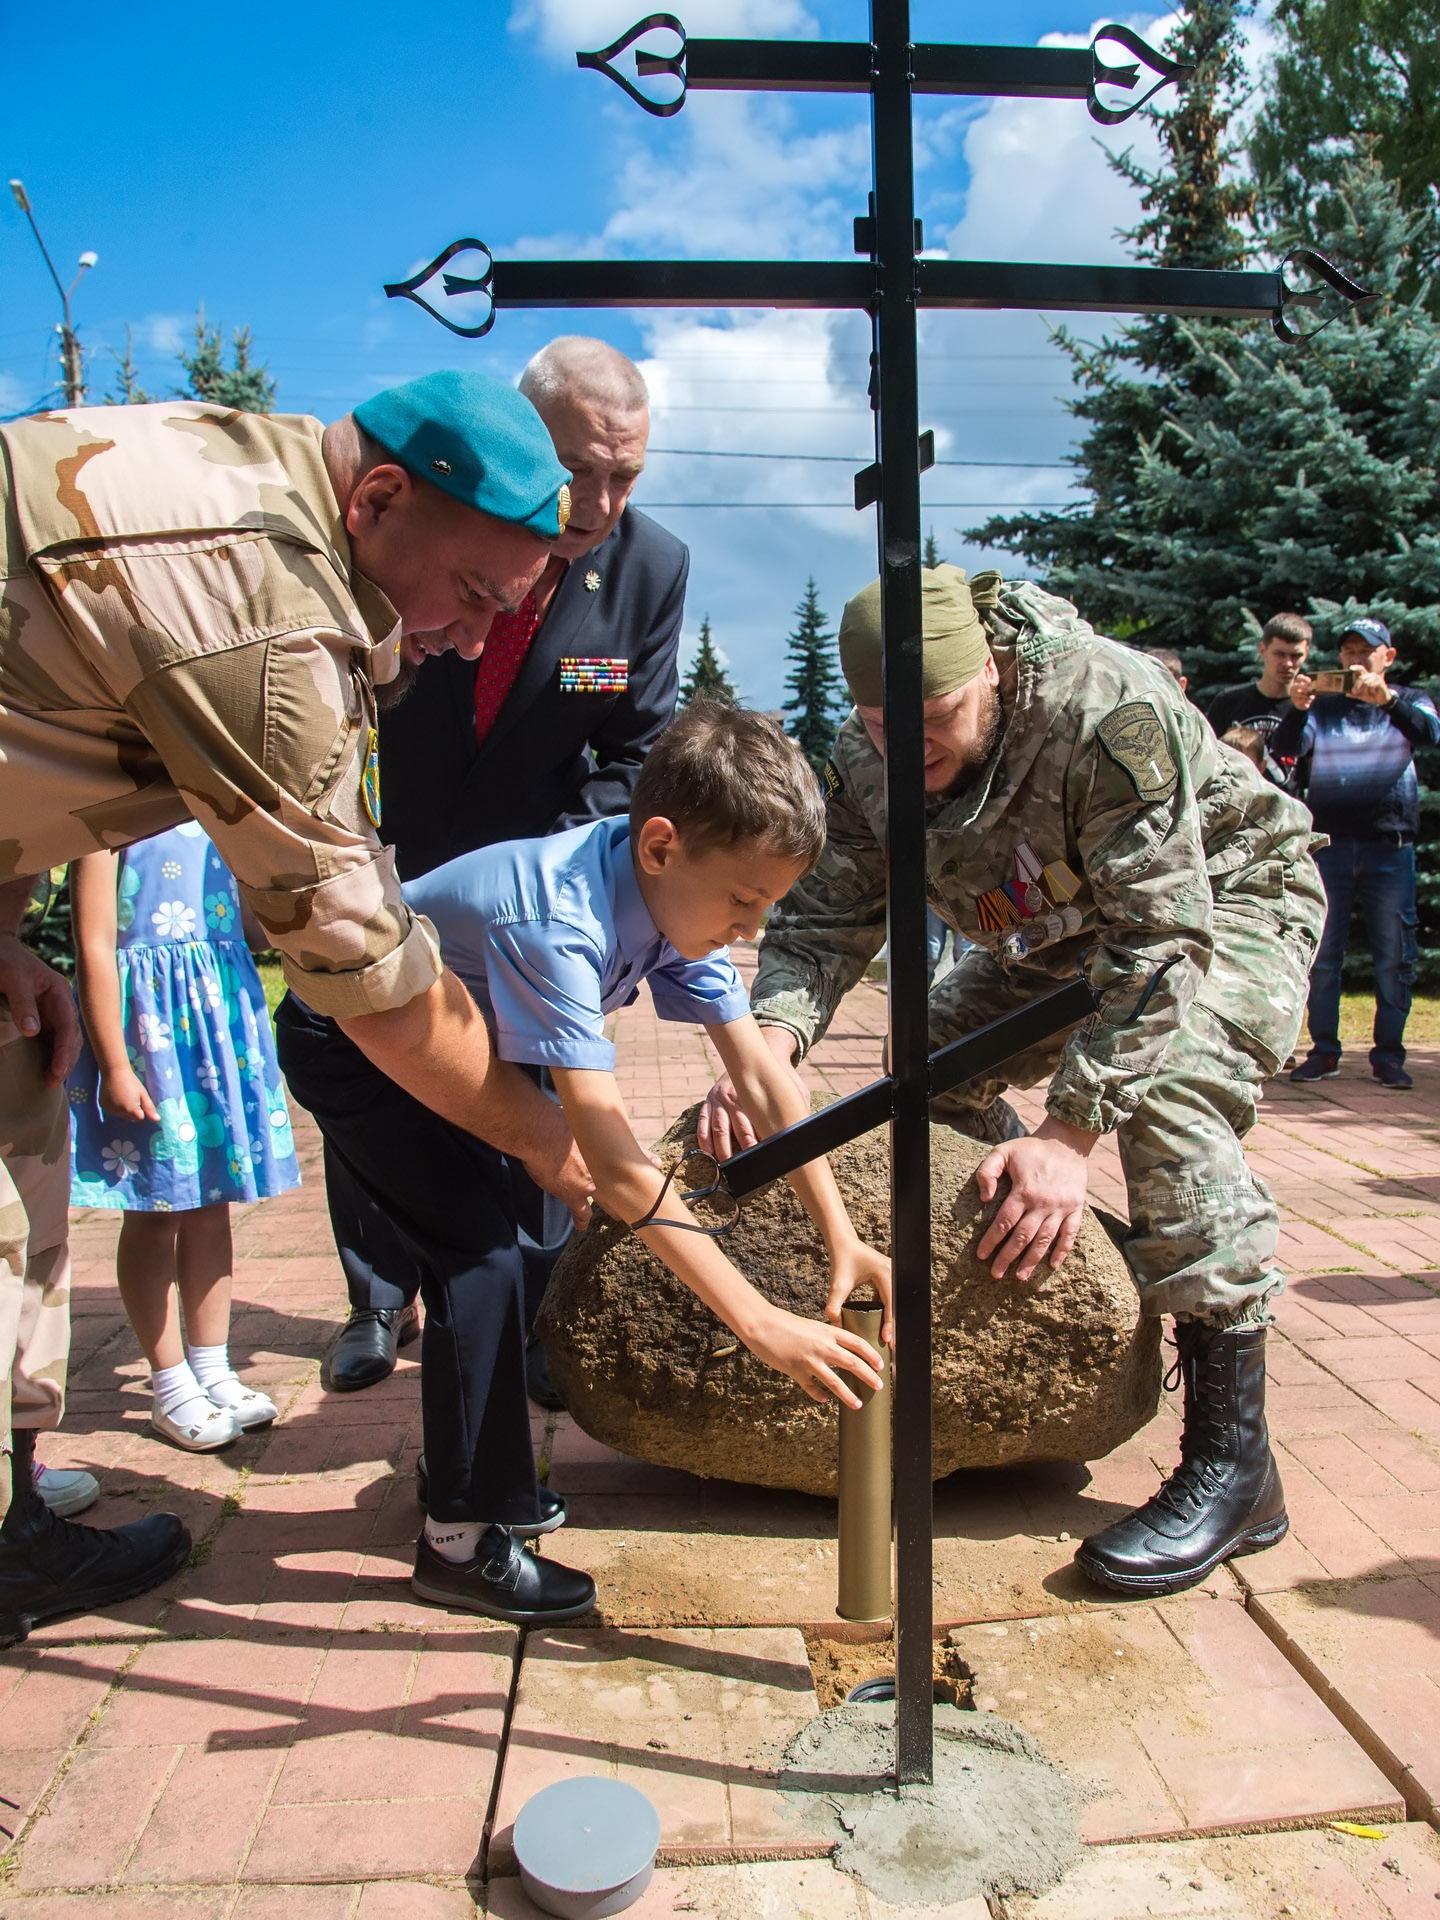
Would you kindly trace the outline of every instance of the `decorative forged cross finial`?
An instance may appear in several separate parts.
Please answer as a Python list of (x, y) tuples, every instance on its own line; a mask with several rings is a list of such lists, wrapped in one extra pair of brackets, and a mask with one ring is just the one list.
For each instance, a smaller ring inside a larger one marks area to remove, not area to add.
[[(1285, 342), (1306, 342), (1341, 317), (1344, 309), (1337, 310), (1314, 325), (1296, 328), (1285, 317), (1299, 309), (1311, 311), (1319, 308), (1325, 299), (1324, 288), (1328, 287), (1353, 312), (1375, 306), (1382, 296), (1360, 286), (1316, 249), (1306, 246), (1297, 246), (1288, 252), (1280, 264), (1281, 304), (1272, 320), (1273, 330)], [(1306, 268), (1324, 286), (1300, 289), (1291, 286), (1285, 274), (1292, 265)]]
[[(473, 238), (463, 238), (452, 243), (424, 268), (406, 280), (385, 285), (383, 290), (387, 297), (409, 299), (454, 333), (465, 338), (482, 338), (494, 324), (495, 312), (492, 291), (493, 256), (485, 244)], [(486, 295), (486, 312), (479, 324), (463, 325), (441, 313), (419, 291), (439, 273), (440, 289), (445, 298), (462, 298), (477, 294)], [(448, 263), (468, 251), (480, 256), (481, 272), (468, 275), (440, 272)]]
[[(642, 19), (605, 48), (592, 52), (577, 52), (576, 61), (579, 68), (597, 71), (612, 79), (626, 94), (647, 112), (657, 117), (670, 117), (684, 105), (687, 90), (684, 68), (687, 39), (684, 27), (673, 14), (655, 13)], [(615, 57), (627, 51), (633, 43), (654, 29), (668, 30), (679, 37), (679, 49), (672, 55), (636, 54), (637, 72), (642, 75), (669, 74), (680, 80), (680, 93), (671, 101), (656, 101), (642, 92), (612, 64)]]

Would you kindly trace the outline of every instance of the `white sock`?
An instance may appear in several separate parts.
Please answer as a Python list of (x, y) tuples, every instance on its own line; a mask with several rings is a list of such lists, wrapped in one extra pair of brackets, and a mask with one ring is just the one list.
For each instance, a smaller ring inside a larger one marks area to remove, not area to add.
[(447, 1561), (461, 1563), (474, 1558), (480, 1536), (486, 1529), (486, 1522), (439, 1522), (427, 1516), (424, 1525), (424, 1537), (436, 1552)]
[(184, 1425), (197, 1424), (213, 1411), (213, 1406), (196, 1377), (189, 1362), (185, 1360), (172, 1367), (152, 1370), (151, 1385), (156, 1410)]
[(202, 1389), (207, 1390), (220, 1380), (234, 1376), (228, 1353), (228, 1342), (213, 1346), (186, 1346), (187, 1359), (197, 1382)]

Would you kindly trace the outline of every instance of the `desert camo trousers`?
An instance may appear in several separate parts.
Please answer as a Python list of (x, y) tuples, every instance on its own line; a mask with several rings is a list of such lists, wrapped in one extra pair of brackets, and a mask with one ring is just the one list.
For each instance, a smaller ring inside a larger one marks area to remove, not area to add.
[(70, 1178), (68, 1112), (63, 1088), (47, 1087), (44, 1076), (46, 1052), (43, 1040), (21, 1038), (0, 1010), (0, 1514), (8, 1509), (10, 1494), (10, 1438), (12, 1426), (41, 1429), (57, 1427), (62, 1414), (69, 1343), (70, 1286), (68, 1211)]
[[(1280, 1220), (1273, 1196), (1247, 1163), (1243, 1141), (1255, 1121), (1260, 1088), (1292, 1049), (1303, 1011), (1303, 992), (1295, 991), (1293, 1008), (1274, 1006), (1275, 1024), (1261, 1041), (1243, 1034), (1206, 1005), (1193, 1003), (1136, 1110), (1116, 1131), (1131, 1220), (1122, 1247), (1145, 1312), (1225, 1324), (1268, 1320), (1264, 1303), (1286, 1285), (1275, 1260)], [(973, 948), (931, 996), (931, 1046), (945, 1045), (1032, 998), (1015, 991), (987, 952)], [(963, 1083), (932, 1103), (932, 1117), (991, 1140), (1005, 1134), (991, 1113), (987, 1127), (974, 1124), (1011, 1087), (1035, 1087), (1052, 1075), (1069, 1032), (1001, 1064), (990, 1077)]]

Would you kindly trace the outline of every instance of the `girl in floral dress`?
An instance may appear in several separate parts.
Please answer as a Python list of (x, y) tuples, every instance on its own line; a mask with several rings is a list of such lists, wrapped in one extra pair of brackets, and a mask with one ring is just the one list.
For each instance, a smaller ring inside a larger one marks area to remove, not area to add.
[(300, 1184), (294, 1143), (262, 986), (241, 925), (240, 903), (233, 879), (199, 824), (187, 823), (122, 852), (87, 855), (71, 869), (78, 991), (88, 1042), (69, 1084), (73, 1118), (72, 1204), (125, 1210), (117, 1250), (117, 1279), (127, 1314), (152, 1371), (152, 1429), (188, 1451), (213, 1450), (276, 1418), (273, 1401), (239, 1381), (227, 1356), (233, 1263), (229, 1205), (275, 1196)]

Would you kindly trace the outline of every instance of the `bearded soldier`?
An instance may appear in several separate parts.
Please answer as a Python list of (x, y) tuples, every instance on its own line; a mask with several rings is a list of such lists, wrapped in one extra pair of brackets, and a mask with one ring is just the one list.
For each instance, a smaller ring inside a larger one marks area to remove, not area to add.
[[(977, 1173), (982, 1198), (1005, 1195), (977, 1250), (996, 1274), (1026, 1280), (1044, 1260), (1058, 1270), (1074, 1245), (1087, 1195), (1087, 1158), (1103, 1135), (1117, 1135), (1131, 1213), (1123, 1248), (1147, 1315), (1173, 1314), (1185, 1394), (1181, 1464), (1146, 1505), (1081, 1544), (1075, 1560), (1092, 1578), (1119, 1592), (1164, 1595), (1197, 1583), (1225, 1557), (1273, 1545), (1288, 1526), (1263, 1412), (1267, 1302), (1285, 1283), (1275, 1264), (1278, 1211), (1243, 1155), (1261, 1085), (1294, 1048), (1324, 907), (1307, 811), (1219, 740), (1161, 665), (1096, 633), (1071, 606), (1035, 586), (943, 567), (923, 573), (927, 892), (934, 910), (973, 945), (930, 994), (931, 1048), (957, 1040), (1083, 970), (1097, 1002), (1093, 1017), (937, 1100), (935, 1116), (994, 1146)], [(752, 1005), (778, 1055), (797, 1063), (818, 1040), (884, 940), (886, 874), (879, 582), (847, 604), (839, 635), (842, 666), (857, 708), (841, 728), (828, 771), (828, 846), (820, 864), (772, 914), (762, 946)], [(723, 1154), (754, 1136), (723, 1080), (707, 1101), (701, 1139)], [(1029, 1136), (1001, 1094), (1048, 1079), (1047, 1119)]]

